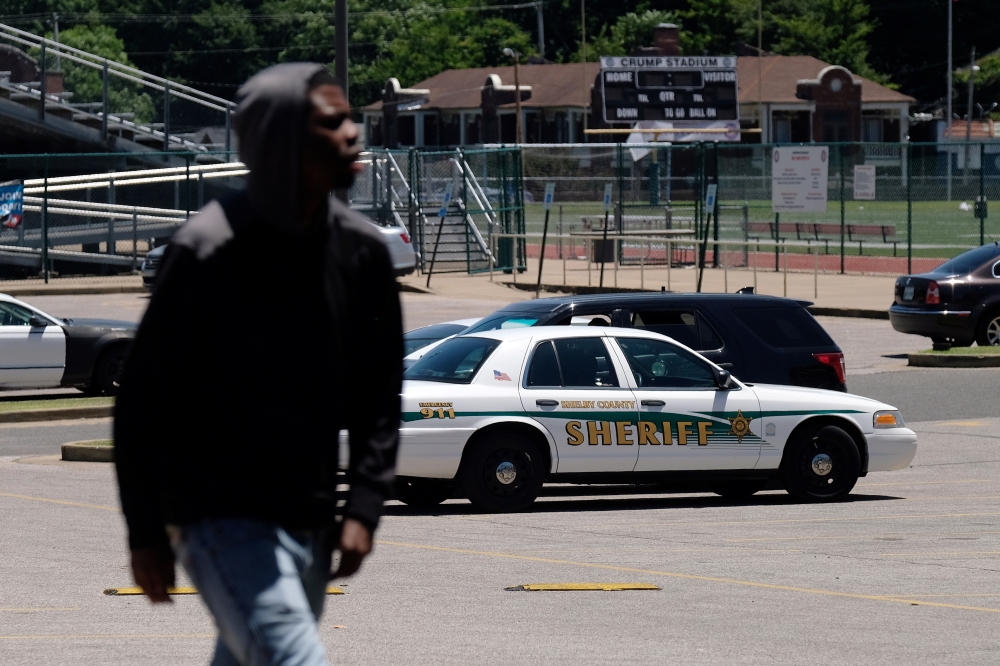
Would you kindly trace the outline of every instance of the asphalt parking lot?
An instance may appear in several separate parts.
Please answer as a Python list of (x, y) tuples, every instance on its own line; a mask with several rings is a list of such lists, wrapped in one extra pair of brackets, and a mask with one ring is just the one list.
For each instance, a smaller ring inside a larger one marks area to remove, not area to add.
[[(467, 502), (453, 499), (430, 513), (390, 503), (374, 554), (358, 577), (345, 582), (346, 595), (330, 596), (320, 629), (334, 664), (667, 663), (704, 664), (755, 663), (995, 663), (1000, 641), (994, 629), (1000, 615), (1000, 401), (996, 400), (997, 372), (908, 369), (898, 355), (928, 346), (923, 340), (894, 333), (886, 321), (822, 318), (822, 322), (847, 353), (850, 390), (896, 403), (921, 439), (912, 468), (862, 478), (848, 502), (831, 505), (796, 505), (782, 492), (759, 493), (750, 503), (733, 504), (713, 495), (662, 495), (617, 488), (549, 487), (530, 513), (492, 516), (472, 513)], [(195, 596), (178, 597), (170, 608), (153, 608), (140, 597), (104, 596), (104, 588), (132, 585), (112, 470), (104, 463), (61, 463), (54, 459), (61, 441), (106, 437), (111, 420), (0, 425), (0, 645), (0, 664), (170, 664), (207, 662), (214, 636), (213, 624)], [(491, 301), (405, 294), (404, 305), (408, 325), (486, 314), (502, 304)], [(660, 590), (615, 592), (536, 592), (504, 590), (525, 583), (639, 582), (657, 585)], [(54, 314), (77, 316), (90, 307), (103, 307), (102, 316), (122, 318), (140, 298), (116, 294), (90, 304), (68, 301), (62, 310), (29, 298)]]

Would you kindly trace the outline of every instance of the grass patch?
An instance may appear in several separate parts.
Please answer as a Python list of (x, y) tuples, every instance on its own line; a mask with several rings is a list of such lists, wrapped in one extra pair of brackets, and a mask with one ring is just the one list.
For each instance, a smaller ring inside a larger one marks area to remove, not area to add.
[(0, 413), (5, 413), (25, 411), (33, 411), (53, 409), (65, 409), (77, 407), (109, 406), (114, 404), (114, 397), (86, 397), (84, 398), (75, 398), (53, 399), (6, 401), (0, 402)]
[(970, 355), (975, 356), (986, 355), (993, 356), (1000, 355), (1000, 346), (989, 346), (985, 347), (975, 346), (970, 347), (954, 347), (946, 351), (927, 350), (919, 353), (942, 355), (961, 355), (966, 356)]
[(99, 447), (113, 447), (114, 445), (113, 440), (107, 439), (102, 440), (95, 440), (81, 441), (76, 443), (80, 445)]

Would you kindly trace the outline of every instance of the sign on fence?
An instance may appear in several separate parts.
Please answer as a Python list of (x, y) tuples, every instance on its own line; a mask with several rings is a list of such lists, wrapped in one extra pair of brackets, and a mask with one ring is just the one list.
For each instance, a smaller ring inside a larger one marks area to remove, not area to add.
[(550, 210), (554, 199), (555, 182), (550, 182), (545, 185), (544, 200), (544, 210)]
[(444, 219), (447, 215), (448, 209), (452, 198), (453, 190), (453, 183), (448, 183), (445, 189), (443, 203), (438, 212), (438, 217)]
[(853, 191), (855, 200), (875, 200), (876, 196), (876, 167), (873, 165), (854, 165), (854, 182)]
[(0, 183), (0, 222), (5, 227), (12, 229), (18, 227), (21, 222), (23, 214), (23, 182), (19, 180)]
[(714, 211), (717, 193), (718, 185), (714, 183), (707, 185), (707, 188), (705, 206), (706, 211), (710, 213)]
[(610, 211), (613, 186), (611, 183), (606, 183), (604, 190), (604, 197), (603, 201), (604, 207), (604, 211), (606, 212)]
[(774, 212), (825, 212), (827, 208), (829, 149), (825, 146), (817, 147), (777, 147), (773, 149), (772, 162), (772, 207)]

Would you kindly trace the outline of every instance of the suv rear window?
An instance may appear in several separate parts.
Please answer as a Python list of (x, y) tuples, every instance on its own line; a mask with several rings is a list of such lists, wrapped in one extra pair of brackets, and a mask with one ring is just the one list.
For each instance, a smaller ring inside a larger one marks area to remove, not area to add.
[(757, 308), (753, 309), (735, 309), (736, 317), (764, 342), (772, 347), (785, 348), (832, 346), (836, 345), (822, 327), (805, 308)]
[(695, 311), (689, 310), (638, 310), (632, 314), (632, 324), (634, 328), (654, 332), (671, 338), (692, 349), (700, 351), (716, 350), (723, 348), (723, 343), (720, 337), (704, 318)]

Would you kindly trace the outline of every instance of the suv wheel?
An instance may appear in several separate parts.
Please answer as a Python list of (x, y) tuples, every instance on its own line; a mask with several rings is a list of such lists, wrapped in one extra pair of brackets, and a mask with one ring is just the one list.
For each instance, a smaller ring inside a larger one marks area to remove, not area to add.
[(814, 427), (801, 432), (787, 444), (780, 470), (780, 477), (787, 491), (798, 500), (808, 502), (826, 502), (843, 500), (857, 483), (861, 468), (860, 455), (856, 444), (849, 434), (839, 427), (829, 426)]

